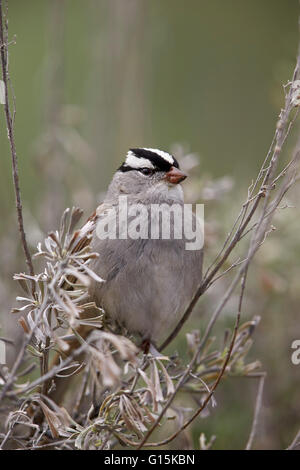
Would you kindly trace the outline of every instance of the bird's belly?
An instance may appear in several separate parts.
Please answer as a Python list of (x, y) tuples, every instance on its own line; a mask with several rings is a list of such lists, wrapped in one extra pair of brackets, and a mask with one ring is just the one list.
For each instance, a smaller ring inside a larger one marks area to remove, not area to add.
[[(194, 253), (182, 250), (180, 245), (173, 242), (162, 243), (158, 241), (154, 243), (147, 240), (138, 242), (130, 243), (123, 241), (126, 248), (122, 251), (114, 245), (101, 245), (101, 250), (97, 250), (100, 255), (93, 270), (107, 282), (100, 284), (94, 284), (91, 289), (91, 293), (97, 304), (103, 308), (111, 319), (120, 324), (125, 326), (130, 333), (139, 333), (143, 339), (149, 339), (154, 343), (168, 336), (172, 327), (177, 323), (191, 299), (201, 279), (201, 256)], [(171, 264), (169, 260), (175, 260)]]
[[(130, 333), (138, 333), (144, 339), (149, 339), (155, 342), (168, 335), (168, 331), (178, 320), (189, 299), (179, 279), (172, 283), (172, 295), (170, 295), (170, 284), (171, 280), (158, 284), (148, 277), (145, 271), (135, 284), (135, 287), (122, 291), (122, 281), (112, 282), (101, 288), (102, 292), (99, 292), (98, 301), (107, 313), (111, 319), (120, 324), (125, 326)], [(122, 298), (121, 302), (118, 300)]]

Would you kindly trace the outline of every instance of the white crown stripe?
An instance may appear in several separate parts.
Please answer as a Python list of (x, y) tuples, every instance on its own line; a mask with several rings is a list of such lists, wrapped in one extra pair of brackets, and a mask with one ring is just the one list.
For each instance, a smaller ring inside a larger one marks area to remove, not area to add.
[(147, 168), (154, 169), (154, 166), (151, 161), (145, 158), (140, 158), (135, 156), (133, 152), (129, 151), (127, 154), (126, 160), (125, 162), (126, 166), (130, 166), (130, 167), (138, 169), (143, 168)]
[(148, 148), (144, 148), (144, 150), (147, 150), (155, 153), (168, 162), (168, 163), (173, 164), (174, 162), (174, 158), (168, 153), (164, 151), (158, 149)]

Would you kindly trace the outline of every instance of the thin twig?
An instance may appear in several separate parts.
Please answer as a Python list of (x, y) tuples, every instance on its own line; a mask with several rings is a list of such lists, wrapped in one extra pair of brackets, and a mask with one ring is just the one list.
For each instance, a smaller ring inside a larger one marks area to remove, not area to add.
[[(48, 371), (49, 363), (49, 352), (50, 342), (50, 338), (48, 335), (46, 338), (46, 342), (45, 347), (42, 353), (40, 368), (41, 366), (41, 375), (45, 375)], [(48, 381), (45, 381), (42, 386), (42, 388), (41, 392), (43, 395), (47, 395), (48, 391)]]
[(77, 397), (77, 399), (73, 409), (73, 413), (72, 414), (74, 419), (76, 419), (79, 414), (80, 408), (82, 404), (86, 390), (90, 374), (90, 372), (89, 367), (86, 367), (83, 377), (82, 382), (81, 388)]
[(88, 346), (89, 341), (87, 339), (86, 342), (77, 349), (74, 350), (71, 355), (60, 364), (51, 368), (46, 374), (38, 378), (27, 386), (26, 387), (15, 392), (15, 394), (23, 394), (28, 392), (32, 390), (38, 386), (38, 385), (42, 384), (52, 378), (59, 372), (64, 368), (71, 363), (74, 358), (81, 355), (86, 349)]
[(7, 37), (7, 24), (5, 33), (4, 27), (2, 3), (2, 0), (0, 0), (0, 51), (2, 71), (2, 77), (4, 85), (4, 90), (5, 100), (4, 107), (7, 127), (8, 137), (10, 145), (12, 164), (13, 178), (15, 193), (16, 205), (18, 224), (22, 246), (30, 275), (34, 276), (34, 271), (30, 252), (27, 244), (23, 218), (21, 197), (20, 190), (18, 168), (18, 164), (15, 141), (14, 135), (13, 120), (11, 113), (9, 102), (9, 94), (8, 89), (10, 81), (8, 67), (8, 55), (7, 40), (4, 39)]
[(298, 447), (300, 447), (300, 430), (299, 430), (292, 442), (287, 449), (288, 450), (293, 450), (297, 448)]
[[(244, 296), (245, 286), (247, 274), (247, 264), (243, 273), (241, 291), (236, 321), (232, 338), (223, 366), (216, 380), (207, 396), (202, 405), (184, 425), (171, 436), (168, 440), (169, 442), (179, 435), (186, 427), (190, 425), (193, 420), (197, 417), (206, 406), (209, 402), (222, 377), (224, 373), (231, 356), (232, 351), (235, 341), (240, 320), (243, 296)], [(201, 342), (196, 351), (190, 364), (178, 383), (174, 392), (166, 404), (156, 421), (146, 434), (140, 444), (138, 448), (139, 450), (144, 445), (152, 433), (156, 428), (169, 407), (173, 401), (177, 392), (184, 383), (186, 379), (190, 374), (194, 365), (197, 361), (202, 346)]]
[(232, 349), (235, 341), (239, 323), (240, 317), (240, 311), (237, 316), (233, 335), (230, 346), (228, 351), (222, 368), (216, 380), (211, 389), (200, 408), (193, 414), (191, 418), (186, 421), (183, 426), (179, 429), (171, 436), (163, 441), (156, 443), (152, 443), (146, 444), (146, 442), (150, 436), (156, 428), (169, 407), (173, 401), (177, 392), (188, 375), (189, 375), (192, 368), (197, 359), (199, 351), (199, 347), (196, 352), (186, 372), (181, 379), (177, 385), (174, 393), (170, 398), (162, 411), (156, 421), (146, 434), (137, 449), (141, 449), (145, 444), (150, 447), (154, 446), (158, 446), (165, 445), (177, 437), (185, 428), (189, 426), (194, 419), (200, 414), (212, 398), (213, 394), (219, 383), (224, 373), (231, 356)]
[(31, 450), (36, 450), (50, 447), (51, 445), (51, 447), (56, 445), (60, 445), (68, 443), (69, 444), (73, 444), (75, 441), (75, 439), (71, 439), (67, 438), (69, 439), (64, 439), (53, 442), (49, 442), (46, 444), (45, 444), (38, 446), (32, 445), (34, 446), (27, 448)]
[(37, 327), (41, 318), (42, 314), (44, 310), (44, 305), (42, 305), (39, 310), (36, 320), (30, 332), (27, 336), (24, 336), (22, 346), (20, 350), (16, 360), (8, 377), (6, 382), (3, 387), (0, 394), (0, 402), (1, 402), (16, 379), (16, 376), (18, 369), (23, 362), (27, 347), (31, 341), (34, 335), (36, 327)]
[(266, 379), (266, 375), (267, 374), (263, 373), (260, 377), (259, 382), (257, 394), (255, 406), (254, 416), (251, 430), (249, 438), (246, 446), (246, 450), (250, 450), (252, 446), (255, 436), (257, 432), (258, 421), (259, 415), (261, 410), (263, 393), (265, 380)]
[[(239, 225), (234, 234), (232, 229), (215, 261), (207, 271), (194, 296), (179, 322), (171, 333), (159, 348), (160, 351), (166, 348), (177, 335), (192, 312), (199, 299), (212, 283), (216, 275), (242, 237), (253, 216), (256, 212), (261, 201), (264, 199), (264, 207), (262, 213), (265, 214), (265, 209), (269, 201), (270, 193), (274, 187), (271, 183), (275, 178), (275, 173), (279, 157), (286, 139), (292, 128), (298, 115), (298, 110), (289, 124), (288, 122), (290, 114), (293, 108), (292, 97), (292, 87), (291, 85), (289, 91), (285, 98), (285, 106), (280, 113), (272, 143), (254, 184), (251, 185), (247, 200), (243, 206), (234, 224), (234, 228), (239, 220)], [(300, 52), (299, 52), (291, 84), (298, 78), (300, 63)], [(264, 173), (264, 176), (259, 190), (254, 200), (252, 197), (254, 190)], [(246, 217), (249, 204), (253, 205)], [(266, 162), (271, 158), (269, 166), (265, 168)]]
[[(294, 181), (292, 165), (288, 170), (283, 182), (282, 186), (277, 196), (269, 203), (271, 188), (267, 188), (264, 195), (265, 200), (257, 226), (251, 240), (246, 258), (216, 310), (210, 321), (205, 334), (197, 350), (197, 356), (193, 358), (187, 370), (178, 383), (174, 393), (170, 398), (156, 421), (146, 434), (139, 446), (139, 450), (145, 444), (149, 437), (158, 425), (161, 419), (164, 415), (172, 402), (177, 392), (190, 372), (194, 361), (196, 360), (207, 340), (207, 339), (216, 320), (231, 296), (240, 279), (242, 279), (242, 287), (239, 304), (237, 319), (239, 320), (246, 279), (249, 265), (251, 261), (262, 244), (268, 231), (268, 225), (276, 208), (279, 204), (283, 196)], [(264, 177), (264, 183), (273, 178), (277, 165), (282, 143), (284, 139), (284, 131), (279, 133), (277, 142), (278, 146), (275, 147), (273, 156), (267, 174), (269, 178)], [(162, 442), (165, 444), (173, 439), (195, 419), (204, 408), (202, 406), (182, 427), (167, 440)], [(224, 365), (212, 389), (212, 394), (218, 384), (225, 370)], [(285, 118), (287, 119), (290, 103), (287, 99), (286, 110), (286, 114), (281, 112), (281, 119)], [(246, 220), (250, 220), (253, 207)], [(295, 158), (295, 164), (298, 159), (298, 151)], [(230, 344), (233, 349), (234, 342)], [(258, 207), (254, 204), (255, 209)], [(229, 354), (227, 363), (230, 357)], [(204, 403), (207, 404), (206, 400)]]

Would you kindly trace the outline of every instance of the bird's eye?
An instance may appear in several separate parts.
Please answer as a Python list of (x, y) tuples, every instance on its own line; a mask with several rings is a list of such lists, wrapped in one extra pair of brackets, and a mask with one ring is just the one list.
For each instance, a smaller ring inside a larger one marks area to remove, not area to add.
[(153, 170), (152, 170), (148, 168), (143, 168), (139, 171), (145, 175), (151, 175), (153, 174)]

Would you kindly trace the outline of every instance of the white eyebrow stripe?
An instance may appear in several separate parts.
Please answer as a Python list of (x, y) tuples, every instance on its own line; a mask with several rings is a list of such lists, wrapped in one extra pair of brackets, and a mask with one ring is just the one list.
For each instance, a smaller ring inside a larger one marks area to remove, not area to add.
[(175, 163), (174, 162), (174, 158), (168, 153), (164, 151), (158, 149), (148, 148), (144, 148), (144, 150), (147, 150), (155, 153), (171, 164)]
[(140, 158), (135, 156), (133, 152), (129, 151), (126, 158), (125, 165), (134, 168), (138, 169), (143, 168), (148, 168), (153, 169), (155, 168), (151, 161), (145, 158)]

